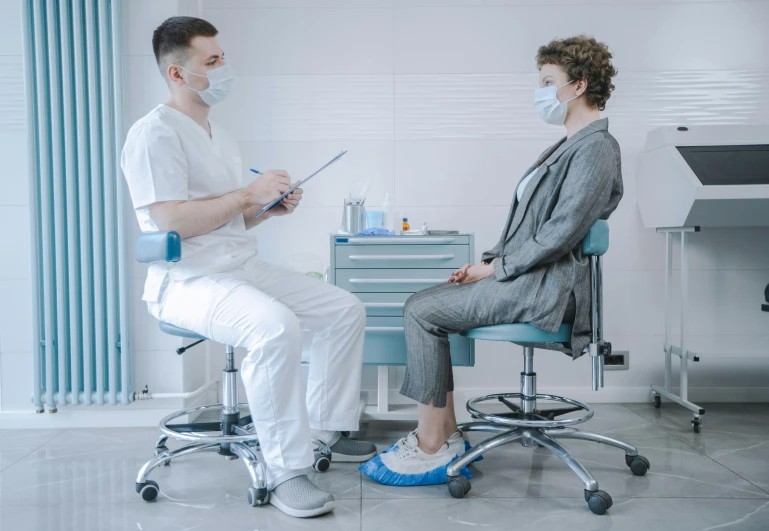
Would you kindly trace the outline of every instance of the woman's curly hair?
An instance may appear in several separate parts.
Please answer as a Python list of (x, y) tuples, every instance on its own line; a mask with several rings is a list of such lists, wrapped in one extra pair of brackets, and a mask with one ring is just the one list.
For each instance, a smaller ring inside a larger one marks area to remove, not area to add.
[(552, 64), (560, 66), (565, 70), (571, 80), (588, 80), (586, 94), (589, 104), (603, 111), (610, 96), (615, 87), (612, 82), (612, 77), (617, 76), (617, 71), (611, 63), (612, 56), (606, 44), (596, 41), (595, 38), (584, 35), (579, 35), (573, 37), (552, 41), (538, 49), (536, 60), (538, 69), (547, 64)]

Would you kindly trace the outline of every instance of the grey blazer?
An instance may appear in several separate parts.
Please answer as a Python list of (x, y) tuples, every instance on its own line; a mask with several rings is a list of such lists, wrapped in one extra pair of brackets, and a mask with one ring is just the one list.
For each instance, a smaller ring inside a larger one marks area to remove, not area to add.
[(475, 294), (485, 298), (487, 310), (497, 312), (493, 321), (525, 322), (547, 331), (557, 332), (572, 293), (577, 307), (570, 346), (551, 343), (543, 346), (569, 353), (575, 358), (581, 356), (590, 339), (590, 305), (591, 295), (589, 258), (582, 255), (580, 242), (597, 219), (607, 219), (616, 208), (623, 194), (620, 147), (608, 130), (608, 119), (604, 118), (591, 123), (568, 139), (564, 138), (543, 152), (534, 164), (525, 172), (524, 177), (539, 166), (543, 166), (529, 182), (519, 203), (515, 195), (500, 241), (482, 256), (483, 262), (498, 258), (494, 264), (495, 282), (483, 282), (482, 294)]

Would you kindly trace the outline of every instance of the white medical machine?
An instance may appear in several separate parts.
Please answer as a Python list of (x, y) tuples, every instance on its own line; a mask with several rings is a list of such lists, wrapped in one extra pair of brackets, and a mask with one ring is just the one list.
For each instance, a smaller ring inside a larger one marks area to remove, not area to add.
[[(754, 227), (769, 226), (769, 125), (745, 125), (662, 127), (649, 132), (637, 177), (637, 201), (644, 225), (666, 235), (665, 313), (665, 373), (664, 386), (651, 385), (655, 407), (660, 407), (662, 395), (694, 412), (692, 423), (695, 433), (701, 432), (704, 409), (688, 400), (688, 360), (699, 361), (699, 356), (686, 348), (687, 325), (685, 315), (688, 298), (688, 266), (686, 240), (687, 233), (710, 227)], [(680, 235), (681, 288), (680, 345), (671, 344), (670, 335), (673, 234)], [(680, 358), (680, 395), (672, 391), (672, 360), (674, 355)]]

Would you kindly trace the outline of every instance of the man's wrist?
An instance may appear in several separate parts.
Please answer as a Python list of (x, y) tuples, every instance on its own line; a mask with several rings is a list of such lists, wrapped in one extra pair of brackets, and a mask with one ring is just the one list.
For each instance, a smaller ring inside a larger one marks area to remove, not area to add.
[(241, 211), (245, 211), (252, 206), (254, 206), (253, 199), (253, 194), (249, 187), (238, 190), (238, 198), (239, 204)]

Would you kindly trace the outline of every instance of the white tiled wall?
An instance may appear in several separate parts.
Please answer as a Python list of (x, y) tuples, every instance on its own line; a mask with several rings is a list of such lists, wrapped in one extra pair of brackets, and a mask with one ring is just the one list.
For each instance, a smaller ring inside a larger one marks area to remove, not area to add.
[(26, 119), (24, 97), (20, 2), (13, 0), (0, 0), (0, 160), (4, 161), (0, 174), (0, 287), (0, 408), (4, 410), (30, 407), (29, 397), (32, 391), (31, 346), (32, 342), (30, 297), (31, 293), (29, 264), (30, 260), (27, 181), (26, 138)]
[(769, 6), (764, 2), (606, 2), (603, 6), (591, 2), (553, 2), (498, 2), (511, 5), (493, 6), (468, 5), (475, 2), (456, 2), (457, 7), (411, 7), (424, 2), (402, 2), (394, 9), (395, 73), (478, 73), (531, 72), (533, 55), (538, 47), (556, 36), (566, 36), (580, 32), (589, 33), (610, 44), (620, 69), (637, 72), (754, 69), (765, 68), (769, 57), (760, 22), (769, 16)]
[[(368, 181), (370, 204), (375, 206), (388, 191), (398, 211), (418, 227), (425, 220), (433, 228), (455, 228), (476, 233), (476, 255), (496, 242), (517, 180), (540, 152), (562, 133), (539, 122), (531, 103), (536, 74), (534, 60), (537, 47), (551, 39), (588, 31), (609, 44), (620, 73), (605, 115), (622, 147), (625, 197), (611, 219), (611, 249), (605, 259), (606, 331), (616, 350), (631, 350), (631, 371), (607, 373), (607, 388), (640, 389), (661, 378), (664, 238), (643, 228), (635, 201), (635, 175), (646, 133), (657, 125), (769, 123), (769, 43), (765, 34), (769, 1), (675, 0), (161, 0), (125, 0), (124, 106), (126, 127), (166, 98), (166, 89), (157, 71), (150, 44), (153, 29), (168, 16), (186, 14), (206, 17), (220, 29), (220, 40), (238, 76), (235, 92), (212, 115), (238, 139), (245, 167), (288, 169), (295, 177), (305, 174), (341, 149), (349, 149), (347, 158), (306, 188), (304, 205), (292, 216), (259, 226), (260, 252), (268, 261), (289, 262), (295, 258), (328, 264), (328, 233), (338, 229), (343, 195)], [(758, 311), (763, 287), (769, 280), (769, 229), (718, 230), (691, 235), (691, 339), (693, 347), (723, 352), (695, 366), (690, 380), (695, 387), (767, 387), (767, 314)], [(31, 323), (25, 303), (29, 298), (29, 250), (24, 112), (19, 1), (0, 0), (0, 195), (0, 248), (11, 250), (0, 261), (0, 406), (3, 410), (28, 408), (31, 383)], [(188, 390), (198, 381), (172, 352), (178, 341), (159, 333), (140, 300), (145, 265), (131, 264), (136, 386), (148, 383), (157, 392)], [(516, 348), (478, 342), (476, 367), (456, 370), (458, 389), (493, 389), (514, 387), (520, 367)], [(588, 365), (554, 353), (537, 357), (542, 388), (589, 386)], [(376, 384), (372, 370), (364, 372), (364, 387)], [(130, 242), (139, 229), (129, 216)], [(756, 354), (734, 358), (737, 348)], [(393, 382), (400, 381), (403, 369), (396, 369)], [(202, 357), (189, 357), (200, 366)]]
[(393, 11), (389, 8), (369, 8), (363, 9), (328, 7), (293, 9), (220, 9), (224, 3), (205, 1), (205, 17), (215, 25), (221, 34), (221, 43), (229, 59), (243, 75), (264, 74), (270, 75), (389, 74), (393, 72)]

